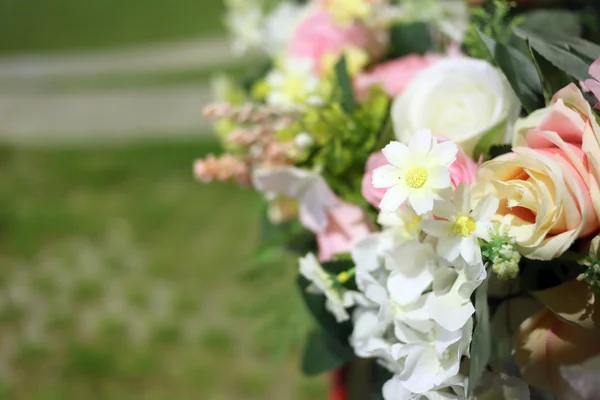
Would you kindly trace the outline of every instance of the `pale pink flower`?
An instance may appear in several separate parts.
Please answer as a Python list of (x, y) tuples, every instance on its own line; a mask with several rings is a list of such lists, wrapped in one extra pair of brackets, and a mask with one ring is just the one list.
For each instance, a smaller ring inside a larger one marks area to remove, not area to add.
[(342, 203), (327, 210), (328, 222), (325, 230), (317, 234), (317, 238), (319, 261), (324, 262), (331, 261), (336, 255), (350, 252), (356, 243), (368, 235), (372, 230), (366, 218), (364, 211), (359, 207), (355, 205)]
[(441, 59), (441, 55), (434, 54), (423, 56), (416, 54), (413, 54), (380, 64), (371, 70), (362, 73), (357, 76), (354, 81), (355, 90), (359, 98), (363, 98), (368, 94), (368, 90), (373, 86), (377, 85), (381, 85), (388, 94), (393, 97), (399, 95), (407, 86), (416, 74)]
[(361, 193), (366, 200), (375, 207), (379, 207), (381, 201), (387, 190), (379, 188), (375, 188), (372, 183), (373, 171), (382, 166), (388, 164), (388, 162), (382, 152), (377, 152), (370, 155), (366, 165), (366, 171), (362, 181)]
[(249, 184), (250, 178), (249, 167), (244, 161), (237, 157), (227, 154), (220, 157), (216, 157), (211, 154), (206, 158), (201, 160), (197, 160), (194, 165), (194, 174), (197, 180), (207, 183), (214, 180), (219, 181), (235, 181), (243, 185)]
[(594, 79), (587, 79), (584, 83), (586, 87), (590, 90), (599, 101), (595, 106), (595, 110), (600, 110), (600, 57), (589, 67), (589, 75)]
[(320, 11), (303, 20), (296, 29), (287, 48), (287, 57), (294, 59), (308, 59), (312, 60), (318, 73), (321, 69), (324, 58), (329, 55), (340, 56), (347, 46), (354, 46), (369, 51), (372, 43), (372, 37), (370, 31), (364, 26), (358, 24), (354, 24), (346, 26), (337, 26), (334, 22), (332, 17), (328, 12)]

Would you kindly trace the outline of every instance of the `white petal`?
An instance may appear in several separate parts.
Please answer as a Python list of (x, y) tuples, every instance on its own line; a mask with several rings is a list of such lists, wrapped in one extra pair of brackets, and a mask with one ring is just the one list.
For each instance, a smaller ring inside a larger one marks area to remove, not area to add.
[(396, 141), (392, 141), (386, 146), (382, 150), (382, 152), (389, 163), (393, 164), (395, 166), (400, 167), (404, 165), (410, 156), (410, 152), (408, 148), (405, 144)]
[(424, 160), (431, 149), (433, 140), (433, 137), (430, 130), (422, 129), (424, 130), (417, 130), (411, 138), (408, 147), (410, 150), (411, 156), (418, 159)]
[(454, 197), (454, 203), (456, 207), (458, 213), (462, 215), (467, 215), (471, 212), (470, 205), (470, 191), (468, 186), (461, 182), (457, 188)]
[(404, 274), (400, 272), (393, 273), (388, 280), (388, 289), (393, 300), (397, 303), (402, 306), (410, 304), (416, 301), (431, 284), (433, 281), (433, 276), (428, 269), (423, 269), (420, 273), (412, 275)]
[(475, 310), (469, 299), (465, 299), (459, 295), (457, 291), (453, 289), (445, 295), (439, 296), (432, 292), (428, 294), (425, 307), (427, 314), (435, 321), (445, 329), (449, 331), (456, 331), (462, 328), (475, 312)]
[(425, 220), (421, 222), (421, 229), (426, 233), (435, 237), (441, 238), (446, 237), (452, 235), (451, 224), (449, 221), (435, 220)]
[(399, 169), (392, 165), (384, 165), (374, 170), (372, 176), (372, 181), (373, 187), (378, 188), (389, 188), (399, 183), (401, 178), (401, 174)]
[(440, 238), (438, 243), (437, 250), (438, 254), (447, 260), (451, 262), (457, 259), (460, 254), (460, 238), (455, 236), (453, 236)]
[(477, 221), (489, 221), (494, 215), (498, 209), (499, 205), (499, 199), (492, 195), (487, 195), (478, 203), (471, 214), (473, 218)]
[(408, 354), (406, 358), (404, 370), (400, 376), (403, 382), (403, 386), (414, 393), (423, 393), (433, 389), (434, 385), (433, 381), (440, 367), (438, 359), (434, 349), (428, 346), (424, 348), (420, 346), (414, 349), (409, 349), (413, 345), (407, 345), (405, 350)]
[(451, 186), (451, 181), (450, 172), (447, 168), (438, 166), (437, 167), (429, 169), (428, 174), (427, 181), (427, 185), (435, 189), (443, 189), (447, 188)]
[(468, 263), (475, 263), (478, 259), (477, 254), (480, 250), (478, 243), (477, 238), (473, 236), (461, 239), (460, 248), (460, 253), (464, 260)]
[(403, 387), (401, 381), (394, 377), (393, 377), (384, 384), (383, 389), (383, 396), (384, 400), (410, 400), (414, 397), (412, 393)]
[(456, 216), (457, 212), (455, 205), (451, 201), (443, 200), (437, 200), (434, 205), (434, 212), (435, 216), (448, 220), (452, 219), (452, 217)]
[(456, 144), (452, 142), (448, 141), (435, 145), (431, 151), (428, 157), (431, 161), (445, 166), (449, 166), (456, 160), (456, 156), (458, 152), (458, 148)]
[(411, 191), (409, 197), (409, 202), (411, 206), (417, 215), (423, 215), (433, 210), (434, 201), (433, 197), (429, 191), (425, 190), (420, 190), (416, 191)]
[(402, 185), (396, 185), (387, 190), (379, 206), (382, 211), (390, 213), (395, 212), (402, 206), (408, 197), (410, 191), (406, 186)]
[(352, 248), (351, 252), (352, 258), (358, 270), (359, 269), (363, 269), (370, 272), (374, 271), (380, 267), (379, 255), (378, 252), (380, 237), (380, 233), (371, 233), (362, 239)]

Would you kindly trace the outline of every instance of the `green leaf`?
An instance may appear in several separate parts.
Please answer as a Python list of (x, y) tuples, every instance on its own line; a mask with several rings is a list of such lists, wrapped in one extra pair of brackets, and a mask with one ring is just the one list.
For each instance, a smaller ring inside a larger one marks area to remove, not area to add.
[(495, 145), (490, 148), (489, 153), (490, 158), (492, 159), (504, 154), (508, 153), (512, 151), (512, 145), (508, 144), (504, 144), (502, 145)]
[(556, 259), (548, 261), (534, 260), (523, 258), (520, 264), (520, 272), (519, 276), (520, 284), (520, 288), (524, 291), (536, 291), (548, 289), (559, 285), (567, 281), (572, 280), (585, 271), (585, 267), (579, 265), (577, 261)]
[(546, 58), (540, 55), (537, 50), (528, 43), (530, 52), (532, 56), (542, 84), (544, 92), (544, 96), (547, 103), (549, 103), (556, 92), (570, 84), (573, 80), (568, 75), (546, 59)]
[(473, 154), (473, 159), (478, 160), (482, 154), (485, 159), (489, 159), (490, 149), (495, 145), (499, 145), (503, 141), (506, 130), (506, 121), (502, 121), (502, 122), (493, 127), (480, 138), (475, 147)]
[(470, 352), (471, 356), (469, 370), (469, 394), (472, 395), (490, 360), (492, 353), (492, 349), (490, 323), (489, 308), (487, 300), (488, 286), (491, 272), (488, 272), (488, 277), (476, 291), (474, 296), (476, 312), (475, 315), (476, 319), (476, 323), (471, 344)]
[(559, 10), (541, 9), (532, 11), (522, 14), (523, 20), (519, 26), (538, 33), (543, 34), (549, 33), (554, 34), (559, 26), (561, 33), (566, 36), (577, 37), (581, 36), (582, 30), (582, 26), (580, 17), (577, 13), (566, 10)]
[(308, 280), (301, 276), (298, 276), (297, 283), (301, 293), (304, 302), (314, 319), (321, 328), (323, 330), (338, 341), (342, 345), (348, 345), (348, 338), (352, 331), (352, 325), (350, 321), (338, 323), (333, 315), (325, 307), (326, 299), (324, 295), (310, 293), (306, 290), (310, 284)]
[(536, 50), (537, 53), (551, 63), (560, 70), (564, 72), (578, 80), (585, 80), (589, 78), (588, 69), (589, 71), (589, 64), (584, 61), (577, 55), (556, 45), (543, 40), (532, 38), (530, 38), (528, 42), (530, 47)]
[(390, 30), (390, 41), (388, 57), (390, 59), (401, 57), (410, 54), (424, 54), (434, 49), (434, 43), (431, 36), (431, 31), (428, 25), (422, 22), (416, 22), (414, 23), (402, 23), (392, 26)]
[(352, 349), (348, 346), (341, 345), (340, 343), (325, 332), (317, 330), (310, 333), (307, 340), (302, 360), (302, 372), (310, 376), (316, 375), (339, 368), (355, 357)]
[(486, 45), (492, 55), (498, 66), (504, 73), (513, 89), (526, 111), (530, 113), (544, 106), (542, 86), (538, 76), (536, 68), (531, 60), (515, 48), (510, 47), (497, 42), (481, 32), (479, 32), (481, 39)]
[(353, 113), (357, 108), (357, 103), (354, 97), (354, 91), (351, 79), (348, 72), (347, 61), (345, 56), (342, 56), (341, 58), (335, 66), (335, 71), (340, 91), (340, 102), (344, 111), (347, 113)]

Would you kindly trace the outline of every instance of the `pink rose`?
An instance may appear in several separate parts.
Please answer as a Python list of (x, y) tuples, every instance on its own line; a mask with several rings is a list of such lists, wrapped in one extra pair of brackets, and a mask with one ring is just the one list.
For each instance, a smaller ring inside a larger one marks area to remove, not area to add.
[(586, 87), (590, 90), (599, 101), (595, 106), (595, 109), (600, 110), (600, 57), (590, 66), (589, 70), (589, 74), (594, 79), (587, 79), (584, 83)]
[(371, 70), (358, 75), (354, 81), (355, 89), (359, 98), (364, 98), (372, 86), (381, 85), (388, 94), (393, 97), (401, 93), (417, 73), (431, 65), (439, 60), (442, 56), (433, 54), (424, 56), (416, 54), (412, 54), (404, 57), (389, 61), (378, 65)]
[[(388, 189), (378, 189), (373, 186), (372, 181), (373, 170), (389, 163), (381, 151), (373, 154), (369, 157), (366, 166), (366, 171), (362, 181), (361, 192), (363, 196), (369, 203), (378, 208), (381, 201), (387, 190)], [(464, 183), (470, 185), (474, 183), (476, 178), (477, 169), (482, 162), (475, 163), (465, 152), (459, 145), (458, 149), (457, 157), (453, 164), (449, 167), (452, 186), (457, 187), (460, 183)], [(435, 136), (440, 143), (448, 140), (440, 136)]]
[(319, 259), (322, 262), (331, 261), (336, 254), (349, 253), (356, 243), (362, 239), (371, 232), (371, 228), (362, 209), (355, 205), (342, 203), (337, 206), (333, 207), (328, 210), (328, 224), (325, 230), (317, 234), (317, 239)]
[(336, 26), (331, 15), (324, 11), (320, 11), (303, 20), (296, 29), (287, 48), (287, 56), (291, 58), (306, 58), (312, 60), (318, 72), (321, 72), (322, 63), (326, 55), (340, 56), (344, 50), (348, 45), (352, 45), (368, 51), (374, 46), (371, 46), (373, 39), (371, 33), (365, 26), (357, 24), (345, 26)]
[(387, 190), (388, 189), (378, 189), (373, 186), (372, 181), (373, 171), (378, 168), (389, 163), (382, 152), (372, 153), (366, 164), (366, 172), (363, 177), (361, 191), (364, 198), (371, 204), (376, 207), (378, 207)]

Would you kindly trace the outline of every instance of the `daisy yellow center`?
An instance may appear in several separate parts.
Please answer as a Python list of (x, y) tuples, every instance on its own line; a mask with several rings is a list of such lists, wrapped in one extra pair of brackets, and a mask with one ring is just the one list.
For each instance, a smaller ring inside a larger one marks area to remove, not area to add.
[(427, 172), (424, 168), (420, 167), (416, 167), (408, 170), (405, 176), (406, 184), (410, 187), (416, 189), (423, 187), (427, 179)]
[(455, 235), (465, 237), (469, 237), (476, 229), (476, 222), (472, 217), (468, 216), (461, 216), (456, 219), (453, 227), (453, 231)]

